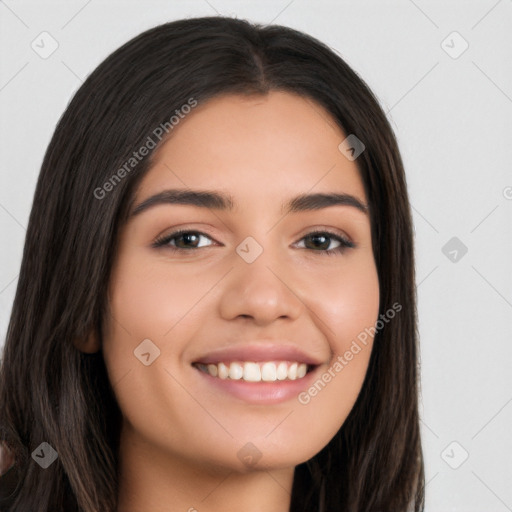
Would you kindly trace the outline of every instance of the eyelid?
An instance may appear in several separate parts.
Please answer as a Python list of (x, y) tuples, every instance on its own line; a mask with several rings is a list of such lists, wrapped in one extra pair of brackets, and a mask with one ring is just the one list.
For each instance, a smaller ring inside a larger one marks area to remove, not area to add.
[(319, 229), (314, 229), (305, 233), (295, 244), (302, 242), (307, 236), (318, 235), (327, 235), (327, 237), (338, 241), (341, 244), (336, 248), (325, 250), (317, 250), (305, 248), (300, 249), (305, 250), (309, 253), (315, 255), (330, 256), (343, 255), (346, 250), (352, 249), (357, 247), (350, 237), (345, 234), (340, 234), (340, 232), (331, 228), (321, 228)]
[(318, 234), (323, 233), (338, 237), (349, 243), (354, 243), (351, 237), (344, 231), (338, 228), (331, 227), (319, 225), (312, 228), (308, 228), (301, 236), (301, 239), (309, 235), (314, 234)]
[[(163, 248), (167, 247), (171, 249), (171, 250), (175, 249), (177, 251), (189, 251), (190, 249), (175, 248), (171, 246), (167, 246), (168, 242), (172, 239), (177, 237), (185, 233), (192, 233), (214, 240), (218, 244), (219, 244), (212, 236), (199, 230), (191, 228), (180, 228), (167, 234), (158, 236), (152, 243), (151, 246), (155, 248)], [(214, 245), (213, 243), (209, 246)]]

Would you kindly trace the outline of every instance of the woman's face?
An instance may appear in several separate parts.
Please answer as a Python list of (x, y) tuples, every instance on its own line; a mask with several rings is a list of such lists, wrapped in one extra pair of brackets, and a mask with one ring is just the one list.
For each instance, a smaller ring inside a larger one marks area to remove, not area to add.
[[(272, 92), (265, 96), (225, 95), (198, 106), (175, 126), (169, 140), (161, 147), (135, 195), (134, 213), (122, 230), (109, 288), (110, 316), (106, 319), (103, 341), (104, 359), (123, 417), (125, 435), (155, 457), (215, 468), (221, 466), (243, 472), (255, 468), (287, 468), (311, 458), (329, 442), (347, 418), (361, 388), (371, 352), (373, 338), (366, 333), (378, 318), (379, 290), (364, 188), (355, 161), (351, 161), (337, 148), (346, 136), (320, 104), (289, 93)], [(327, 198), (316, 194), (339, 194), (336, 201)], [(209, 195), (192, 196), (192, 191)], [(179, 229), (187, 233), (172, 236)]]

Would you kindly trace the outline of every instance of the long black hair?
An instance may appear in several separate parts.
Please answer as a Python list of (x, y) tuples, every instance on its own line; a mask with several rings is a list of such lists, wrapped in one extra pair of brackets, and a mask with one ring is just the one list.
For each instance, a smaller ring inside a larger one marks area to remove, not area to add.
[[(361, 78), (330, 48), (304, 33), (281, 26), (264, 26), (226, 17), (204, 17), (169, 22), (142, 33), (111, 54), (86, 79), (60, 119), (44, 157), (30, 215), (19, 278), (4, 349), (0, 375), (0, 438), (16, 460), (10, 472), (19, 484), (5, 510), (24, 512), (61, 510), (91, 512), (116, 510), (118, 445), (121, 416), (101, 354), (83, 354), (72, 341), (86, 338), (93, 329), (99, 332), (107, 311), (107, 290), (119, 232), (138, 184), (150, 166), (154, 149), (127, 168), (134, 151), (156, 137), (155, 128), (165, 126), (170, 132), (169, 118), (192, 98), (200, 104), (220, 94), (264, 95), (272, 90), (288, 91), (316, 101), (328, 111), (346, 134), (356, 134), (366, 149), (356, 160), (369, 202), (373, 249), (379, 278), (381, 315), (397, 303), (405, 306), (398, 316), (377, 332), (365, 380), (354, 407), (340, 430), (320, 453), (296, 467), (290, 509), (295, 512), (326, 511), (423, 511), (424, 478), (418, 412), (417, 327), (412, 225), (403, 165), (394, 133), (375, 96)], [(31, 455), (45, 441), (59, 454), (57, 460), (44, 471)]]

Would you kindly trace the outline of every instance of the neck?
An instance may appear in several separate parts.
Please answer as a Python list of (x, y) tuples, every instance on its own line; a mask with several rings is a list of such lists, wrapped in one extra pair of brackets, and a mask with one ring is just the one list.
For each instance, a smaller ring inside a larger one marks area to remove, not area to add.
[(290, 505), (294, 468), (258, 470), (242, 473), (232, 468), (216, 466), (212, 464), (200, 464), (162, 450), (141, 440), (132, 430), (123, 425), (120, 442), (118, 512), (233, 512), (243, 510), (247, 512), (288, 512)]

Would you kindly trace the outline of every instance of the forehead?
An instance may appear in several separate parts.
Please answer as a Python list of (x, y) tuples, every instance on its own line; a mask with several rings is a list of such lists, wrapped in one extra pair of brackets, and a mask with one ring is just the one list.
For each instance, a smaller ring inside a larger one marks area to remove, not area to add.
[(332, 192), (352, 194), (365, 203), (364, 187), (356, 163), (347, 159), (337, 148), (347, 136), (327, 111), (313, 100), (289, 92), (273, 91), (263, 96), (226, 95), (214, 98), (196, 107), (175, 126), (169, 138), (154, 155), (153, 165), (144, 177), (136, 193), (136, 202), (165, 189), (188, 188), (226, 191), (235, 199), (235, 212), (240, 206), (263, 205), (273, 208), (285, 198), (311, 192)]

